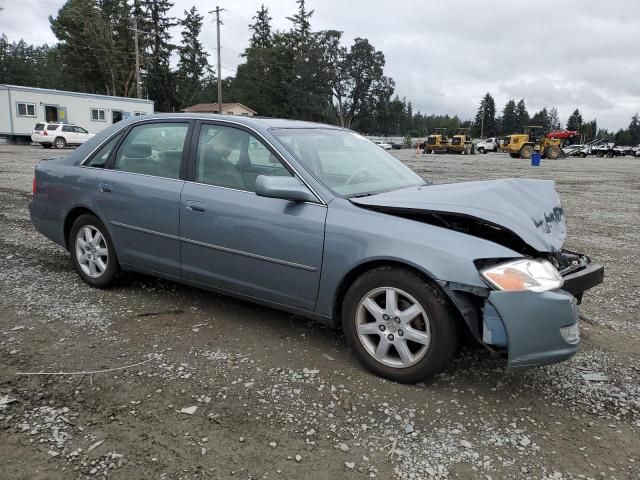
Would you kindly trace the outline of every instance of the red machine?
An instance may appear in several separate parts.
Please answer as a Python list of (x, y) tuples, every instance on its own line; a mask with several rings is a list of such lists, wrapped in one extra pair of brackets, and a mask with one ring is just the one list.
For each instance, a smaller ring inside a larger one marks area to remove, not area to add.
[(563, 140), (572, 139), (575, 137), (579, 136), (579, 132), (577, 131), (562, 130), (560, 131), (553, 131), (546, 134), (546, 138), (553, 139), (558, 139)]

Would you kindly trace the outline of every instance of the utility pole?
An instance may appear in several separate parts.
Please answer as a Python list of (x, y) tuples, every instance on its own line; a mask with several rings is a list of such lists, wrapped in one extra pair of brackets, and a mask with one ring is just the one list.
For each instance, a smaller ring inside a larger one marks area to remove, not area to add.
[(485, 113), (485, 103), (483, 99), (482, 107), (482, 111), (481, 128), (481, 141), (483, 138), (484, 125)]
[(138, 41), (137, 14), (134, 18), (134, 37), (135, 59), (135, 69), (136, 91), (136, 95), (138, 99), (142, 98), (141, 84), (140, 77), (140, 70), (139, 47)]
[(138, 21), (137, 17), (138, 11), (138, 4), (137, 0), (134, 0), (134, 13), (133, 22), (134, 24), (133, 28), (129, 27), (127, 28), (134, 32), (135, 63), (135, 70), (136, 92), (136, 97), (140, 99), (142, 96), (140, 74), (139, 42), (138, 39), (139, 30), (138, 29)]
[(211, 14), (215, 12), (216, 16), (217, 42), (217, 95), (218, 113), (222, 115), (222, 94), (221, 71), (221, 55), (220, 32), (220, 26), (222, 23), (220, 20), (220, 12), (224, 10), (217, 6), (215, 10), (208, 12)]

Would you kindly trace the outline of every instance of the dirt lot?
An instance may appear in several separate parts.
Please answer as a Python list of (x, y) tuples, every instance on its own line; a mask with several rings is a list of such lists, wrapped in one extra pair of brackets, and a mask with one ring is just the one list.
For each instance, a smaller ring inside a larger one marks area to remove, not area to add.
[[(587, 253), (607, 266), (606, 282), (584, 298), (581, 350), (570, 362), (525, 372), (505, 373), (502, 361), (473, 346), (462, 349), (450, 369), (428, 385), (404, 386), (384, 381), (365, 372), (347, 351), (341, 333), (288, 314), (139, 275), (123, 276), (116, 287), (105, 292), (88, 288), (72, 271), (67, 252), (38, 235), (30, 225), (27, 207), (34, 164), (46, 154), (60, 154), (30, 147), (1, 145), (0, 150), (0, 361), (0, 479), (110, 478), (114, 479), (341, 478), (640, 478), (640, 162), (639, 158), (543, 160), (539, 169), (500, 154), (467, 156), (417, 155), (408, 150), (396, 154), (426, 178), (436, 183), (514, 176), (555, 179), (568, 216), (569, 248)], [(17, 372), (70, 372), (113, 369), (134, 364), (129, 368), (91, 375), (23, 376)]]

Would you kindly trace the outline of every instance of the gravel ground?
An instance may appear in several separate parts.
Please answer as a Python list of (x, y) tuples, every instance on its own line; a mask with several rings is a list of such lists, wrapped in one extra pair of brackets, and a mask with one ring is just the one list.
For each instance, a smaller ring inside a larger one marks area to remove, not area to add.
[[(106, 478), (202, 479), (337, 478), (533, 478), (640, 478), (640, 259), (640, 160), (631, 158), (544, 160), (538, 169), (501, 154), (467, 156), (417, 155), (408, 150), (393, 153), (433, 183), (515, 176), (555, 179), (568, 216), (569, 248), (585, 252), (606, 265), (606, 282), (584, 297), (581, 351), (569, 362), (525, 372), (506, 373), (503, 361), (472, 345), (461, 349), (450, 368), (428, 385), (400, 386), (367, 374), (347, 351), (341, 333), (291, 315), (141, 275), (126, 275), (109, 291), (94, 290), (81, 283), (70, 267), (68, 253), (37, 234), (30, 225), (27, 208), (34, 164), (43, 156), (60, 153), (22, 146), (0, 145), (0, 358), (4, 367), (0, 371), (0, 478), (31, 479)], [(111, 370), (103, 373), (58, 376), (16, 375), (21, 372), (76, 372), (84, 370)]]

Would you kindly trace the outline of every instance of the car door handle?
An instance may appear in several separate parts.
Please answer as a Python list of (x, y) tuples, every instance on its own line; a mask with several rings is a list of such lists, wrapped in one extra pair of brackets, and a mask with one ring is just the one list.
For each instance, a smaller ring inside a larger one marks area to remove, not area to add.
[(107, 193), (111, 193), (113, 189), (113, 186), (108, 184), (100, 183), (98, 186), (100, 192)]
[(191, 211), (196, 212), (202, 213), (206, 211), (206, 208), (204, 204), (200, 202), (192, 201), (187, 201), (186, 204), (186, 208)]

